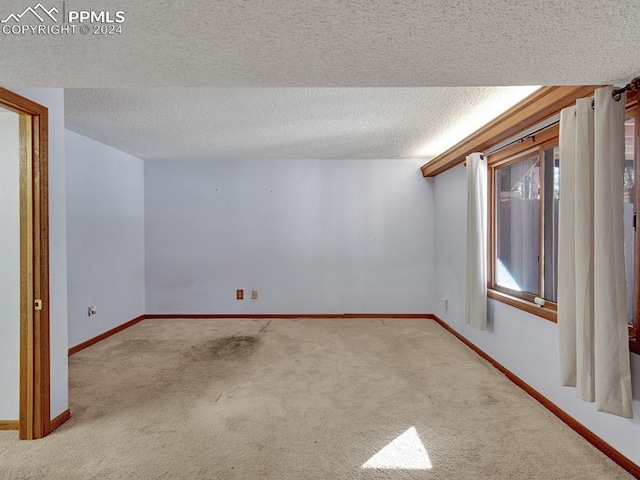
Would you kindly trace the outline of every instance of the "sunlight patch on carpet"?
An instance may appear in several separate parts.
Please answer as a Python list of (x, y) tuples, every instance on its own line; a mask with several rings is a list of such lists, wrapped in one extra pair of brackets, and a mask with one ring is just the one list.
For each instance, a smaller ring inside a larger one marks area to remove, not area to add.
[(411, 427), (404, 432), (374, 455), (361, 466), (362, 469), (395, 469), (418, 470), (432, 470), (432, 465), (429, 456), (415, 428)]

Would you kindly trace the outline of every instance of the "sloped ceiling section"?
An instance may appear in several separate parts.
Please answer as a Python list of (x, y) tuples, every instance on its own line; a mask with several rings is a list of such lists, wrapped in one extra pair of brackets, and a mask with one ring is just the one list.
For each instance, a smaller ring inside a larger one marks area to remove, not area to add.
[[(121, 34), (111, 35), (31, 35), (0, 34), (0, 84), (10, 86), (114, 87), (187, 86), (229, 86), (278, 87), (351, 86), (364, 87), (600, 84), (634, 76), (640, 65), (640, 14), (639, 0), (517, 0), (262, 0), (258, 1), (162, 0), (65, 0), (64, 11), (125, 11)], [(2, 20), (36, 3), (23, 0), (4, 0), (0, 5)], [(43, 2), (63, 12), (62, 0)]]
[(471, 133), (534, 91), (536, 87), (471, 87), (467, 88), (158, 88), (136, 89), (65, 89), (65, 115), (67, 128), (141, 158), (151, 160), (328, 159), (368, 159), (431, 158)]

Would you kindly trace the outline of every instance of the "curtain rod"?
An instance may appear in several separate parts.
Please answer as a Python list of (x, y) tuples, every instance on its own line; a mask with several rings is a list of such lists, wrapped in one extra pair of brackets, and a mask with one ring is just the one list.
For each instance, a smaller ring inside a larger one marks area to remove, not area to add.
[[(504, 145), (481, 154), (482, 159), (517, 143), (523, 143), (526, 139), (531, 138), (535, 140), (535, 134), (539, 133), (560, 123), (558, 120), (536, 130), (535, 131), (516, 139)], [(630, 83), (623, 87), (612, 92), (612, 96), (616, 102), (620, 100), (622, 94), (628, 91), (636, 91), (640, 90), (640, 77), (635, 77)], [(592, 108), (594, 105), (593, 100), (592, 102)]]
[(558, 120), (527, 134), (508, 143), (499, 147), (493, 149), (487, 152), (481, 154), (481, 157), (484, 158), (488, 156), (498, 152), (508, 147), (517, 143), (523, 143), (526, 139), (531, 138), (535, 141), (535, 135), (554, 126), (560, 124), (559, 120)]
[(612, 95), (615, 100), (618, 101), (620, 100), (622, 94), (628, 91), (636, 91), (640, 90), (640, 76), (633, 79), (630, 83), (623, 87), (612, 92)]

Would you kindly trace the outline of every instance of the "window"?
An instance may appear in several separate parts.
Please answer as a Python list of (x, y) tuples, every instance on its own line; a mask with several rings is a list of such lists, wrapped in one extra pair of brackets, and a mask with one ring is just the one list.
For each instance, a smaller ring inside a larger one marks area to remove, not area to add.
[[(491, 244), (492, 251), (490, 288), (533, 303), (537, 297), (544, 300), (547, 309), (554, 310), (557, 297), (558, 206), (559, 200), (559, 180), (560, 168), (557, 138), (551, 138), (547, 135), (541, 142), (529, 141), (528, 150), (509, 156), (490, 156), (489, 160), (493, 194), (491, 200), (492, 236), (494, 240)], [(557, 137), (557, 127), (551, 129)], [(515, 146), (521, 150), (523, 146)]]
[[(558, 232), (559, 182), (561, 171), (558, 143), (559, 129), (555, 126), (488, 156), (489, 174), (489, 297), (512, 305), (551, 320), (556, 320)], [(625, 261), (627, 281), (627, 318), (629, 326), (631, 350), (640, 354), (640, 344), (635, 333), (640, 330), (640, 232), (636, 229), (637, 213), (640, 208), (640, 189), (636, 188), (635, 180), (640, 174), (640, 110), (637, 93), (629, 93), (625, 126), (625, 161), (621, 187), (624, 204)], [(536, 300), (544, 300), (544, 309), (533, 304)]]
[(635, 127), (635, 116), (632, 116), (625, 121), (625, 159), (623, 188), (624, 208), (624, 238), (625, 262), (627, 281), (627, 314), (628, 324), (633, 326), (634, 322), (634, 295), (635, 291), (634, 280), (634, 243), (634, 219), (635, 211), (634, 207), (635, 201)]
[(630, 337), (630, 349), (636, 353), (640, 353), (640, 344), (637, 333), (640, 329), (640, 243), (639, 232), (637, 228), (637, 213), (640, 208), (640, 192), (636, 185), (635, 180), (638, 176), (640, 171), (640, 107), (637, 103), (637, 95), (634, 108), (628, 109), (625, 125), (625, 160), (623, 190), (624, 200), (624, 213), (625, 263), (627, 279), (627, 315)]

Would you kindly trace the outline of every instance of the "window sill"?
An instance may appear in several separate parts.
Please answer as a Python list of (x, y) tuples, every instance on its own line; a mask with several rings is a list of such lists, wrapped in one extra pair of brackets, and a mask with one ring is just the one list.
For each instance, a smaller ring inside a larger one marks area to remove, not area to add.
[(488, 289), (487, 294), (488, 298), (499, 301), (534, 315), (541, 317), (552, 322), (557, 323), (557, 312), (549, 308), (543, 307), (536, 304), (502, 292), (497, 290)]
[[(548, 308), (541, 307), (533, 303), (497, 290), (488, 289), (487, 294), (488, 298), (504, 303), (529, 313), (543, 318), (552, 322), (557, 323), (557, 312)], [(640, 355), (640, 342), (637, 342), (635, 338), (629, 338), (629, 348), (632, 353)]]

